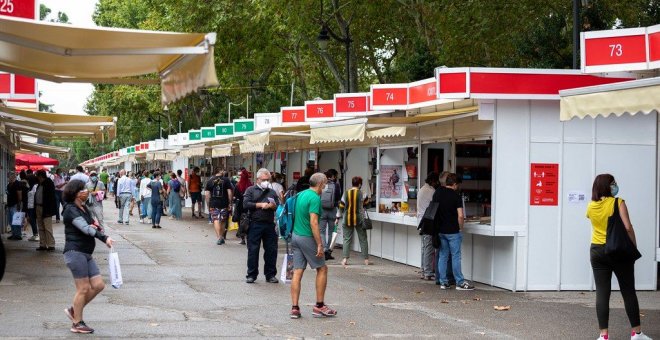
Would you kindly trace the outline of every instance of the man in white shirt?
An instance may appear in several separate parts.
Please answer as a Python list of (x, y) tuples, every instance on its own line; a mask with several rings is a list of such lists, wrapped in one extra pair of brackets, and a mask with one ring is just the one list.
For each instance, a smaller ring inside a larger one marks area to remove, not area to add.
[[(423, 216), (431, 201), (434, 193), (439, 184), (439, 175), (434, 172), (430, 172), (425, 180), (425, 185), (418, 191), (417, 198), (417, 213), (418, 221), (422, 221)], [(433, 280), (435, 271), (433, 264), (434, 261), (435, 249), (433, 245), (433, 236), (428, 234), (422, 234), (422, 246), (421, 251), (422, 259), (421, 263), (422, 275), (421, 279), (428, 280)]]
[(71, 176), (70, 180), (79, 180), (86, 184), (89, 180), (89, 176), (87, 176), (84, 172), (84, 171), (83, 167), (79, 165), (79, 166), (76, 167), (77, 173), (72, 176)]
[(116, 191), (119, 196), (119, 201), (120, 205), (119, 210), (119, 218), (118, 223), (128, 225), (129, 223), (129, 212), (130, 204), (132, 197), (131, 184), (131, 180), (126, 175), (126, 171), (122, 169), (119, 173), (120, 178), (119, 178)]
[(140, 223), (144, 223), (144, 219), (150, 217), (152, 208), (151, 205), (151, 197), (152, 193), (151, 189), (146, 186), (151, 182), (150, 173), (145, 170), (142, 178), (139, 185), (139, 197), (142, 203), (142, 207), (140, 219)]

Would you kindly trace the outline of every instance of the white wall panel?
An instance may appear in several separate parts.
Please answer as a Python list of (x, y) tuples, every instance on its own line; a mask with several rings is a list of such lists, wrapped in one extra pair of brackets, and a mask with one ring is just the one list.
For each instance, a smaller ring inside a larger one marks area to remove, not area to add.
[(338, 151), (321, 151), (318, 160), (318, 164), (321, 171), (324, 172), (332, 168), (339, 171), (339, 162), (341, 155), (342, 151), (336, 150)]
[(288, 155), (287, 168), (286, 166), (287, 173), (286, 182), (288, 186), (292, 185), (295, 181), (293, 179), (293, 172), (300, 172), (303, 176), (303, 170), (301, 166), (301, 162), (302, 152), (289, 152)]
[[(345, 185), (345, 189), (351, 188), (351, 180), (353, 176), (360, 176), (363, 180), (363, 194), (368, 194), (368, 182), (371, 177), (371, 171), (369, 167), (369, 148), (355, 148), (348, 151), (346, 162)], [(372, 194), (375, 200), (375, 193)]]
[[(490, 284), (492, 284), (491, 277), (493, 254), (493, 239), (492, 237), (477, 235), (472, 235), (472, 263), (473, 269), (472, 271), (474, 275), (471, 279), (475, 281)], [(463, 274), (465, 275), (469, 272), (463, 271)]]
[(530, 106), (531, 112), (531, 122), (530, 126), (531, 132), (531, 141), (536, 142), (552, 142), (559, 143), (561, 139), (561, 123), (558, 118), (557, 114), (559, 111), (559, 103), (556, 101), (532, 101)]
[(514, 279), (514, 246), (513, 237), (493, 237), (493, 244), (494, 253), (493, 264), (493, 284), (499, 287), (504, 287), (509, 289), (513, 289)]
[(417, 267), (421, 267), (421, 247), (422, 243), (420, 234), (415, 227), (411, 226), (403, 225), (402, 227), (406, 228), (407, 234), (407, 252), (406, 256), (407, 260), (406, 263), (413, 266)]
[(579, 143), (592, 143), (594, 136), (594, 127), (593, 120), (589, 118), (581, 119), (575, 118), (565, 123), (564, 124), (564, 142)]
[(656, 141), (656, 131), (657, 123), (655, 114), (644, 115), (642, 114), (631, 116), (625, 114), (620, 117), (612, 116), (606, 118), (600, 117), (596, 120), (596, 143), (626, 144), (636, 144), (655, 145)]

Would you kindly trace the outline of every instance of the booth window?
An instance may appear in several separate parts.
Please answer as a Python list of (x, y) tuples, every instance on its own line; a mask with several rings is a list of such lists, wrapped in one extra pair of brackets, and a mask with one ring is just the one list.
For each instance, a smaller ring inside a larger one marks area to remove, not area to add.
[(464, 202), (464, 213), (468, 222), (490, 223), (491, 209), (492, 158), (492, 141), (473, 141), (469, 142), (458, 142), (456, 145), (456, 172), (460, 182), (459, 189), (462, 195)]

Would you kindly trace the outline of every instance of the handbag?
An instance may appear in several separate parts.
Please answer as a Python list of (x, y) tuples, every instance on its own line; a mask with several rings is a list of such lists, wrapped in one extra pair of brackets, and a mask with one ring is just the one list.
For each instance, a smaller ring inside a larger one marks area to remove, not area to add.
[(418, 229), (420, 235), (431, 235), (435, 234), (435, 228), (434, 223), (437, 212), (439, 206), (439, 202), (434, 202), (432, 201), (426, 209), (422, 217), (419, 222)]
[(366, 210), (364, 210), (365, 217), (362, 224), (362, 228), (365, 230), (369, 230), (373, 229), (372, 221), (371, 220)]
[(613, 213), (608, 219), (606, 239), (605, 249), (605, 253), (614, 259), (619, 260), (635, 261), (642, 256), (635, 245), (630, 238), (620, 215), (619, 209), (618, 198), (615, 198)]
[(10, 225), (17, 226), (22, 226), (25, 218), (25, 212), (19, 211), (16, 212), (15, 211), (12, 217), (12, 224)]
[(122, 273), (118, 256), (117, 252), (111, 246), (109, 253), (108, 259), (110, 279), (112, 287), (116, 289), (119, 289), (123, 283)]

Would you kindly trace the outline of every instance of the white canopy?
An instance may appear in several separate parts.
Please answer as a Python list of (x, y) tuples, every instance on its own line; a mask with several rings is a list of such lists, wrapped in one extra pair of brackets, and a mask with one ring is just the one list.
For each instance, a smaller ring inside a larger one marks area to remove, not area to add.
[[(107, 28), (80, 28), (69, 25), (5, 17), (0, 18), (0, 70), (56, 82), (79, 82), (129, 84), (161, 84), (162, 102), (166, 104), (178, 99), (202, 87), (219, 85), (215, 71), (213, 47), (216, 39), (215, 33), (204, 34), (163, 32)], [(135, 78), (136, 76), (158, 73), (160, 79)]]

